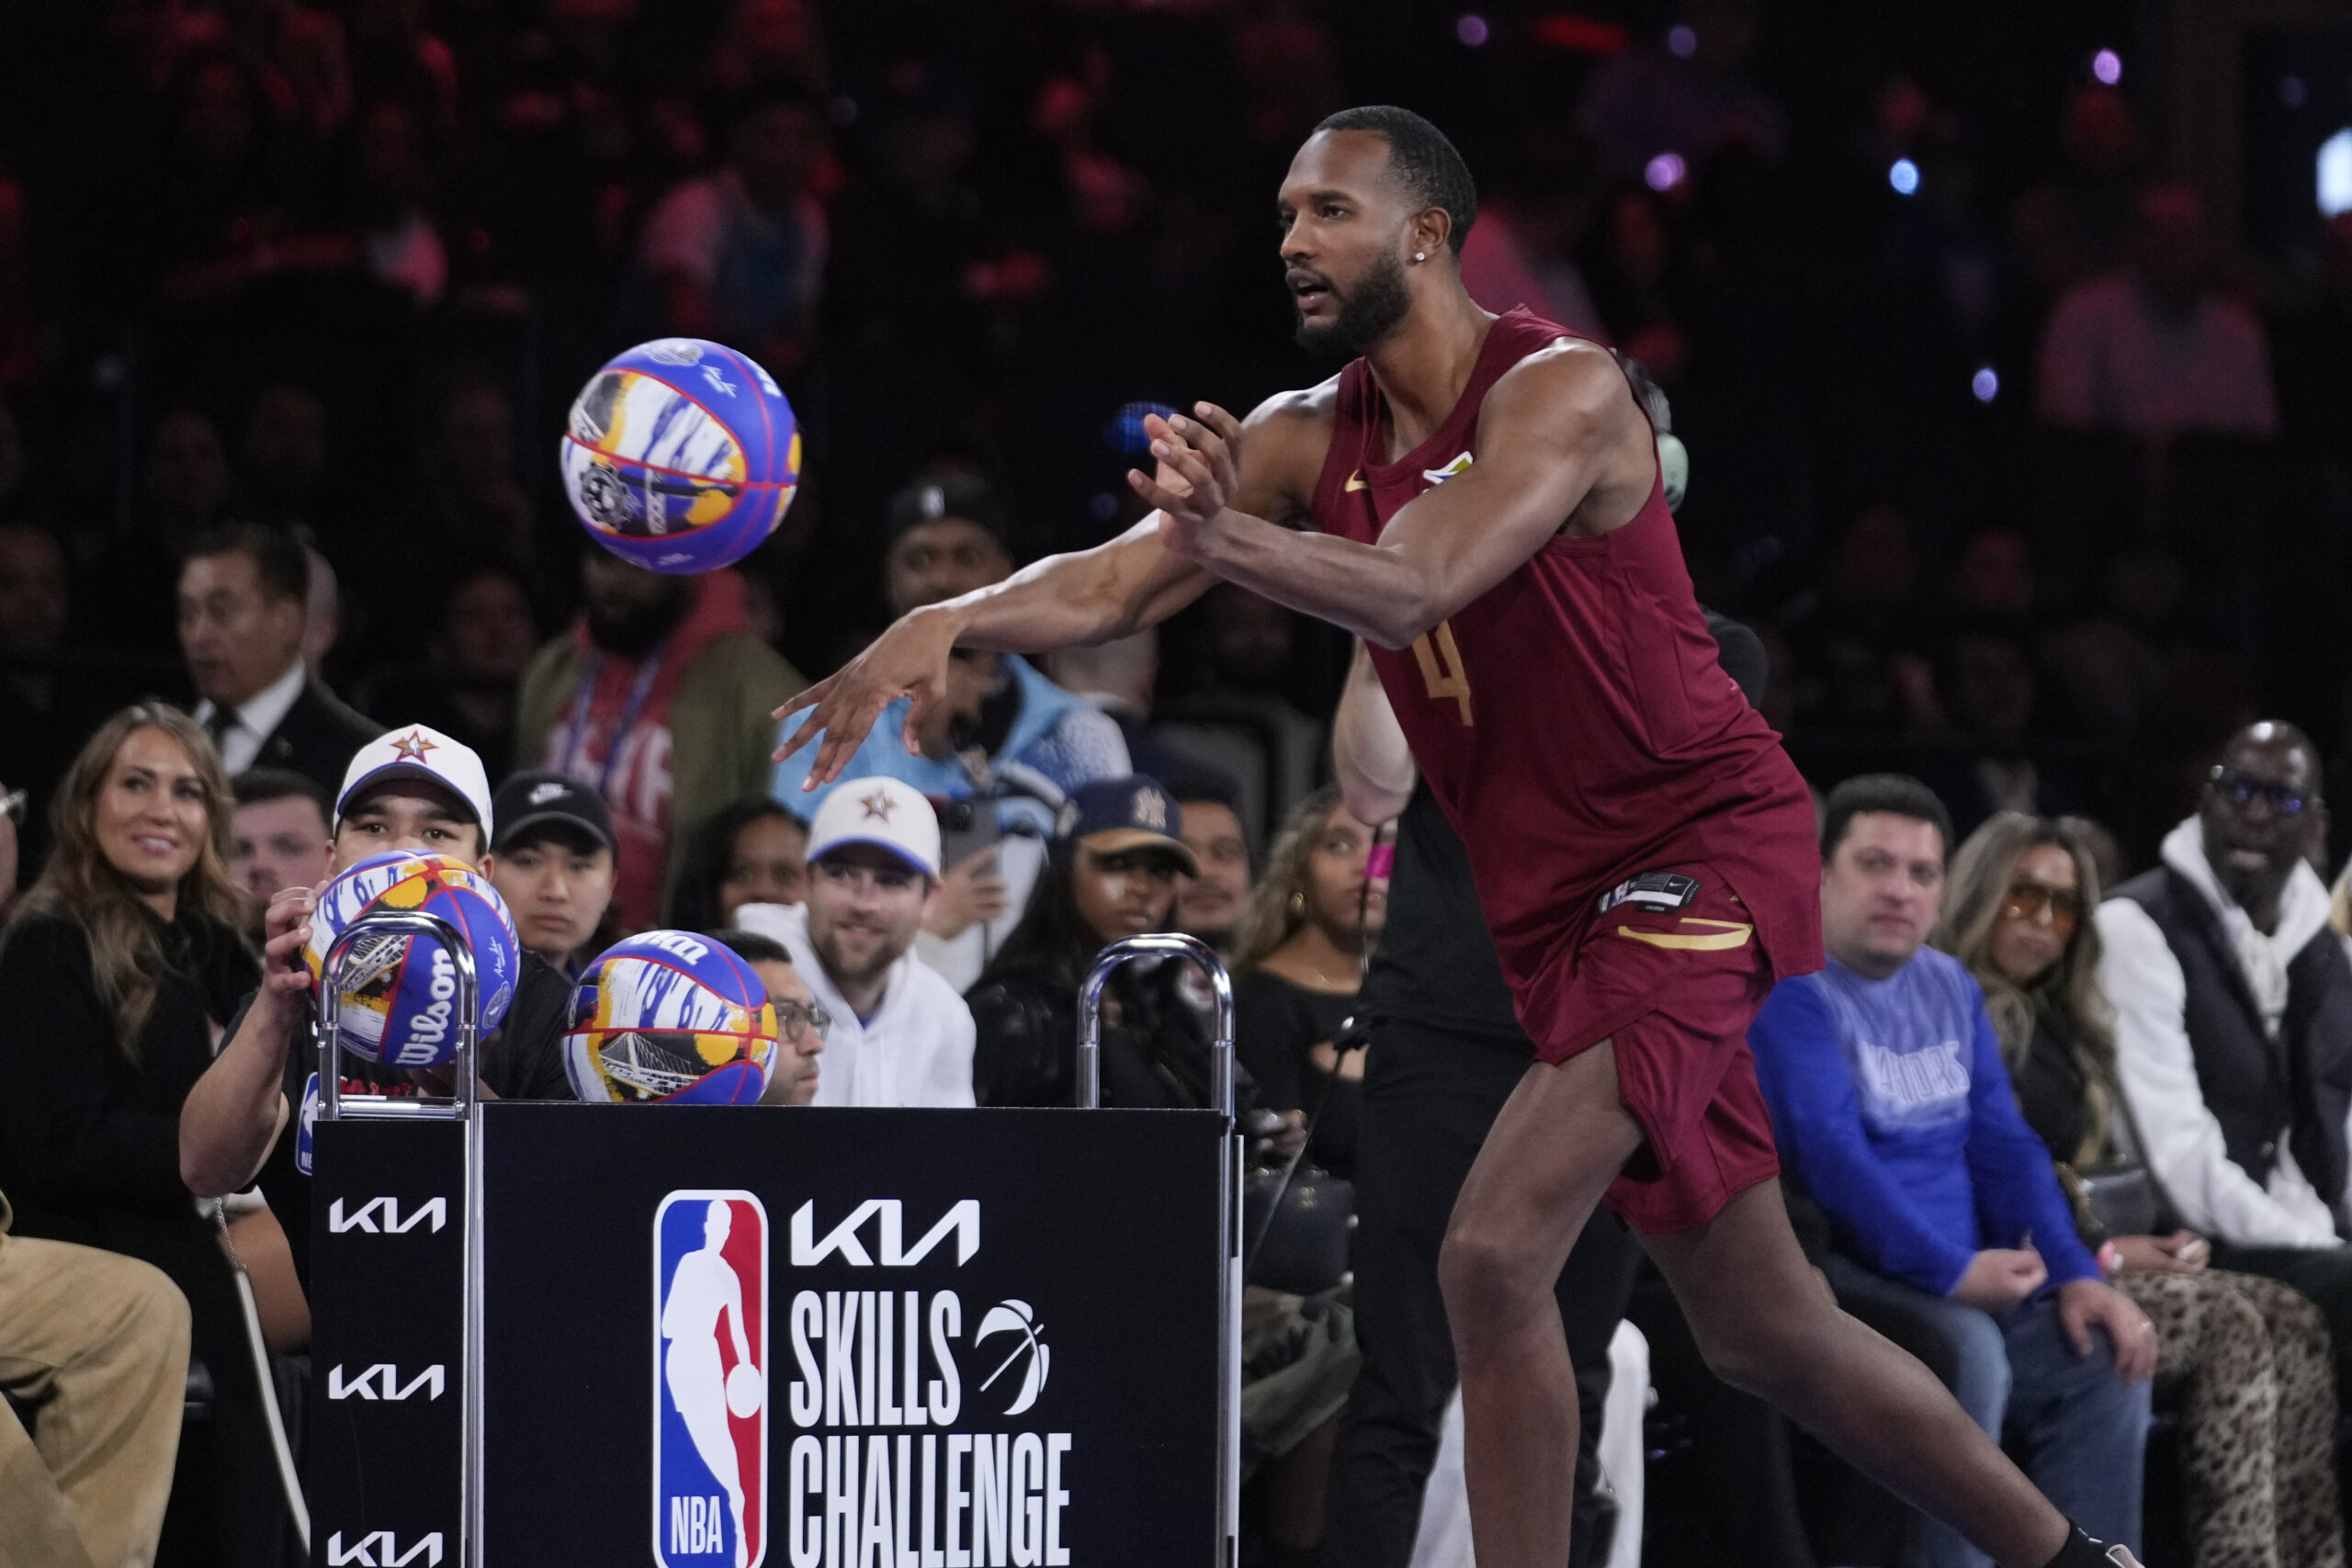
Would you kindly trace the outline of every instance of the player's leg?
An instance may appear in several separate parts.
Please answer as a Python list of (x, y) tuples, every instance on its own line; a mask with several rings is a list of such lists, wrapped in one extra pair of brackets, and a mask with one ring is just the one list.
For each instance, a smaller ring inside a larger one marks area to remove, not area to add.
[[(1440, 1250), (1457, 1196), (1495, 1119), (1528, 1067), (1525, 1043), (1445, 1032), (1406, 1020), (1384, 1020), (1366, 1061), (1357, 1183), (1358, 1228), (1354, 1242), (1356, 1337), (1363, 1360), (1351, 1394), (1332, 1467), (1324, 1539), (1324, 1561), (1350, 1568), (1405, 1568), (1413, 1552), (1425, 1487), (1436, 1461), (1442, 1419), (1456, 1382), (1455, 1359), (1437, 1273)], [(1595, 1449), (1609, 1372), (1607, 1347), (1623, 1308), (1639, 1247), (1612, 1216), (1596, 1214), (1576, 1243), (1555, 1290), (1577, 1379), (1584, 1432), (1577, 1461), (1578, 1539), (1590, 1535)]]
[(1777, 1184), (1766, 1180), (1738, 1193), (1713, 1218), (1686, 1232), (1644, 1236), (1645, 1244), (1679, 1299), (1712, 1369), (1727, 1382), (1767, 1400), (1811, 1431), (1850, 1463), (1930, 1515), (1949, 1522), (2005, 1568), (2045, 1568), (2069, 1540), (2069, 1525), (1921, 1364), (1838, 1309), (1822, 1276), (1807, 1264), (1790, 1228)]
[(1557, 1568), (1567, 1560), (1572, 1532), (1575, 1464), (1579, 1435), (1578, 1402), (1555, 1286), (1572, 1245), (1644, 1133), (1618, 1099), (1613, 1055), (1604, 1043), (1559, 1064), (1531, 1066), (1498, 1118), (1464, 1184), (1441, 1252), (1440, 1278), (1459, 1368), (1464, 1416), (1464, 1461), (1476, 1552), (1482, 1568)]

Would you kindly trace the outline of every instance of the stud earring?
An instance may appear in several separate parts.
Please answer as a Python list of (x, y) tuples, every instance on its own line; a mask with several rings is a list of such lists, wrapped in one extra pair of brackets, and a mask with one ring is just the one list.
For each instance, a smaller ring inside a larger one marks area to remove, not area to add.
[(1417, 251), (1413, 258), (1416, 263), (1425, 262), (1426, 256), (1425, 253)]

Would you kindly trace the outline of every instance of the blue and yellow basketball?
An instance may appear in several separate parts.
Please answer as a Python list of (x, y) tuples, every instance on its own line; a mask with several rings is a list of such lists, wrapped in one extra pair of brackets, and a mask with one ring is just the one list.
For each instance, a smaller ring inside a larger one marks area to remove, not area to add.
[[(319, 897), (305, 956), (314, 978), (321, 978), (327, 950), (356, 919), (378, 910), (422, 911), (455, 926), (474, 956), (481, 1032), (495, 1028), (512, 1003), (519, 974), (520, 946), (509, 912), (489, 877), (449, 857), (397, 852), (368, 858), (333, 878)], [(456, 1049), (460, 1024), (456, 964), (445, 943), (433, 937), (368, 933), (354, 942), (342, 964), (338, 1029), (345, 1048), (367, 1059), (401, 1068), (433, 1066), (450, 1060)]]
[(573, 509), (594, 539), (622, 558), (652, 570), (685, 574), (715, 570), (745, 557), (773, 532), (797, 492), (802, 446), (791, 406), (766, 370), (733, 349), (698, 339), (669, 338), (644, 344), (616, 357), (593, 377), (572, 404), (560, 454), (563, 479)]
[(660, 931), (639, 934), (608, 949), (584, 971), (573, 993), (565, 1043), (566, 1068), (575, 1093), (583, 1102), (747, 1104), (757, 1101), (768, 1082), (777, 1039), (777, 1021), (763, 983), (748, 964), (718, 942), (685, 931)]

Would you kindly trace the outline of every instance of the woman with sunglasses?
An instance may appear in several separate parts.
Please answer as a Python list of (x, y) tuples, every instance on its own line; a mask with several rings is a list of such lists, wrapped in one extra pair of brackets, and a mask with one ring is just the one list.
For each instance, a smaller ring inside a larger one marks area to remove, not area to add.
[[(2184, 1413), (2181, 1448), (2189, 1539), (2195, 1568), (2339, 1568), (2345, 1560), (2332, 1465), (2335, 1411), (2327, 1332), (2317, 1308), (2289, 1287), (2260, 1277), (2208, 1269), (2209, 1244), (2193, 1234), (2106, 1235), (2090, 1213), (2080, 1179), (2069, 1179), (2086, 1236), (2121, 1289), (2158, 1327), (2158, 1384), (2178, 1392)], [(2134, 1137), (2116, 1072), (2112, 1012), (2098, 986), (2099, 934), (2087, 914), (2100, 897), (2097, 869), (2085, 845), (2053, 822), (2007, 811), (1992, 818), (1962, 844), (1953, 861), (1944, 918), (1932, 941), (1967, 964), (1982, 987), (2024, 1115), (2068, 1179), (2133, 1160)]]

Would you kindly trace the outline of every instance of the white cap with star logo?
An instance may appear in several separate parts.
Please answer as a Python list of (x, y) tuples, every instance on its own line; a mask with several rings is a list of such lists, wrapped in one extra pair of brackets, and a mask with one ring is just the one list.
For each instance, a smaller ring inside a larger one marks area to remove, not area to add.
[(928, 877), (940, 875), (940, 836), (936, 814), (926, 796), (905, 782), (883, 775), (842, 781), (826, 796), (810, 823), (807, 857), (812, 863), (832, 849), (850, 843), (872, 844), (894, 853)]
[(412, 725), (390, 730), (358, 750), (348, 765), (342, 788), (337, 796), (334, 826), (338, 828), (347, 807), (362, 790), (390, 777), (413, 777), (437, 785), (468, 807), (481, 827), (485, 846), (493, 831), (492, 798), (483, 764), (474, 750), (429, 727)]

